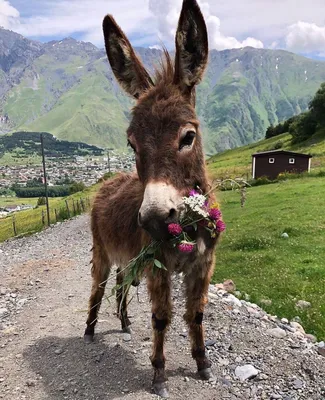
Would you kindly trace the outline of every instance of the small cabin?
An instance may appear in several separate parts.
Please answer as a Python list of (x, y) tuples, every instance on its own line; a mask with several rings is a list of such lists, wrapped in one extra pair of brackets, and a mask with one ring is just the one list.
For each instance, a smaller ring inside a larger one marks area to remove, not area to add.
[(261, 177), (266, 177), (272, 180), (276, 179), (279, 174), (287, 172), (295, 173), (310, 172), (311, 160), (312, 156), (307, 154), (298, 153), (284, 150), (271, 150), (273, 151), (268, 151), (256, 153), (252, 155), (252, 176), (254, 180)]

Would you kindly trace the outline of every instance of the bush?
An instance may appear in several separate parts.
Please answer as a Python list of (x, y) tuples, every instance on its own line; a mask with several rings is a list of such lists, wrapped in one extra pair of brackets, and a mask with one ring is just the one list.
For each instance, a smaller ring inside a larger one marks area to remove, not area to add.
[(272, 148), (269, 150), (277, 150), (282, 148), (283, 146), (283, 142), (279, 141), (277, 142), (276, 142)]
[(250, 181), (249, 184), (252, 186), (259, 186), (268, 184), (275, 183), (278, 181), (276, 180), (270, 180), (268, 177), (264, 176)]
[(84, 190), (86, 187), (84, 183), (82, 182), (74, 182), (70, 185), (69, 194), (73, 194)]
[(39, 197), (37, 202), (37, 206), (41, 206), (46, 204), (46, 198), (42, 196), (43, 197)]

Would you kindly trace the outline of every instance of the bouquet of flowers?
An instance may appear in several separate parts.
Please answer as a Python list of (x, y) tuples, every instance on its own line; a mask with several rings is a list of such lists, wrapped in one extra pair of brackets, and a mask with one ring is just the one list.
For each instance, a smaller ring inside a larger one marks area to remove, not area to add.
[[(222, 215), (218, 203), (209, 204), (208, 195), (204, 195), (196, 190), (191, 190), (188, 196), (183, 197), (184, 210), (181, 213), (179, 223), (169, 223), (168, 230), (170, 237), (169, 244), (182, 253), (190, 253), (194, 251), (196, 247), (196, 242), (191, 238), (189, 233), (195, 231), (201, 226), (209, 232), (212, 239), (225, 230), (226, 226), (222, 219)], [(118, 289), (122, 287), (129, 288), (134, 280), (136, 280), (143, 275), (145, 269), (149, 263), (153, 265), (153, 268), (167, 269), (156, 257), (160, 250), (162, 242), (155, 240), (143, 247), (138, 256), (132, 259), (129, 263), (121, 272), (127, 271), (121, 284), (113, 288), (112, 295)]]

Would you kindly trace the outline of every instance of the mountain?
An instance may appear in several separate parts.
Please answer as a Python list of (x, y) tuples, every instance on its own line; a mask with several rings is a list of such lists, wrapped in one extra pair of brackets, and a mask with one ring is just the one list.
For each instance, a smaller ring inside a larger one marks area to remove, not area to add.
[(218, 151), (232, 148), (257, 141), (264, 137), (266, 128), (271, 124), (276, 124), (292, 116), (307, 110), (309, 102), (325, 78), (325, 62), (308, 59), (286, 51), (262, 49), (245, 48), (243, 49), (226, 50), (221, 52), (212, 51), (210, 55), (210, 63), (206, 79), (208, 83), (205, 88), (210, 88), (202, 112), (203, 117), (209, 132), (207, 147)]
[[(38, 131), (47, 131), (62, 139), (84, 142), (100, 146), (119, 148), (125, 146), (125, 132), (128, 122), (132, 100), (124, 94), (118, 85), (110, 69), (105, 52), (90, 43), (80, 42), (70, 38), (44, 44), (29, 40), (13, 32), (0, 28), (0, 116), (7, 118), (0, 124), (0, 134), (15, 130)], [(256, 141), (265, 136), (266, 127), (307, 109), (308, 103), (320, 85), (325, 79), (325, 62), (312, 60), (284, 51), (248, 48), (219, 51), (211, 50), (209, 64), (206, 75), (197, 92), (197, 108), (205, 135), (205, 145), (208, 153), (213, 153)], [(136, 48), (146, 67), (151, 70), (159, 61), (162, 53), (156, 49)]]

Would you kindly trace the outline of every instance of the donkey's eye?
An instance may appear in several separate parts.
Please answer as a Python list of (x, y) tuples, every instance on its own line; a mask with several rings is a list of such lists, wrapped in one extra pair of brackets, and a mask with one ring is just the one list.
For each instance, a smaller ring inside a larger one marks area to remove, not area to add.
[(196, 133), (193, 131), (187, 131), (186, 135), (181, 139), (179, 146), (179, 151), (186, 147), (190, 147), (192, 144), (194, 140)]
[(130, 141), (129, 139), (127, 142), (127, 146), (131, 147), (134, 152), (136, 152), (136, 148), (135, 147)]

